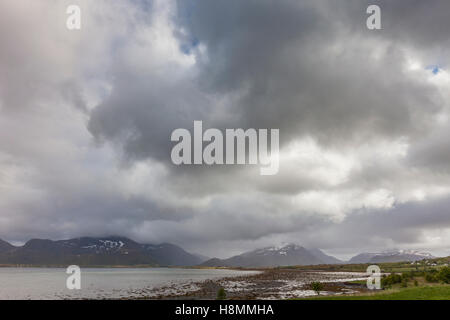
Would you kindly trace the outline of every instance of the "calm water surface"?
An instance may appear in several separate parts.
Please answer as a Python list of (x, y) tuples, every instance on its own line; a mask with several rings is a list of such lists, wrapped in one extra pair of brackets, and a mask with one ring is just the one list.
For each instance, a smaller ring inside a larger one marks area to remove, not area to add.
[(68, 276), (65, 269), (55, 268), (0, 268), (0, 299), (80, 299), (84, 298), (97, 299), (108, 299), (147, 296), (163, 287), (181, 287), (188, 288), (191, 282), (234, 276), (255, 274), (254, 271), (220, 270), (210, 269), (147, 268), (90, 268), (82, 269), (81, 290), (67, 290), (66, 285), (66, 280)]

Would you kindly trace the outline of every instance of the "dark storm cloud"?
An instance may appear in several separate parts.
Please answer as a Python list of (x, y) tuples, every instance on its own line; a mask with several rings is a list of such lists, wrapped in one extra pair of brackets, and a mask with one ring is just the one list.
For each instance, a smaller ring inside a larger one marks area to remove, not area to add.
[[(125, 73), (120, 73), (117, 81), (115, 81), (113, 93), (92, 112), (89, 124), (89, 129), (94, 136), (101, 141), (110, 140), (123, 147), (126, 158), (137, 159), (144, 159), (150, 157), (167, 162), (171, 151), (170, 137), (173, 130), (181, 127), (192, 128), (194, 119), (202, 119), (209, 118), (204, 106), (209, 104), (206, 98), (200, 94), (195, 86), (186, 77), (183, 82), (175, 80), (175, 83), (160, 76), (152, 76), (148, 74), (142, 77)], [(165, 71), (170, 75), (170, 70)]]
[[(365, 27), (365, 5), (356, 2), (343, 4), (330, 1), (287, 1), (282, 3), (271, 1), (221, 1), (212, 3), (208, 1), (180, 1), (182, 26), (188, 29), (190, 37), (207, 47), (207, 54), (199, 57), (200, 77), (206, 88), (217, 93), (244, 91), (242, 98), (230, 109), (240, 115), (238, 121), (227, 125), (241, 125), (245, 127), (273, 127), (280, 128), (286, 141), (305, 134), (312, 134), (325, 143), (330, 140), (349, 140), (358, 142), (384, 135), (400, 136), (421, 132), (427, 124), (429, 114), (439, 110), (441, 106), (432, 104), (433, 88), (419, 80), (405, 77), (404, 65), (407, 51), (403, 41), (369, 32)], [(422, 105), (428, 105), (427, 112), (422, 112)], [(380, 49), (380, 57), (371, 56)], [(402, 19), (403, 13), (397, 10), (402, 16), (390, 19)]]
[[(192, 73), (195, 77), (178, 78), (167, 86), (165, 80), (147, 73), (142, 77), (119, 73), (111, 97), (94, 111), (89, 128), (95, 136), (119, 141), (126, 155), (140, 159), (151, 157), (168, 162), (170, 145), (166, 138), (175, 127), (191, 127), (192, 120), (203, 119), (212, 127), (281, 128), (283, 144), (305, 135), (312, 135), (324, 144), (350, 144), (383, 137), (415, 136), (424, 132), (432, 125), (430, 117), (443, 107), (433, 100), (437, 94), (434, 88), (420, 79), (408, 77), (404, 70), (409, 45), (413, 45), (421, 55), (428, 53), (430, 43), (407, 41), (396, 35), (402, 33), (414, 38), (413, 30), (409, 30), (410, 18), (422, 13), (428, 18), (428, 8), (415, 4), (403, 7), (379, 3), (391, 9), (384, 20), (387, 24), (386, 29), (397, 20), (402, 26), (395, 28), (396, 32), (370, 33), (365, 27), (365, 5), (358, 2), (339, 4), (329, 1), (288, 1), (280, 3), (272, 1), (182, 1), (178, 3), (179, 14), (175, 20), (186, 31), (180, 39), (188, 44), (195, 44), (192, 52), (196, 53), (197, 63)], [(234, 95), (239, 97), (224, 109), (234, 117), (213, 120), (209, 115), (217, 108), (214, 101), (205, 100), (204, 95)], [(444, 27), (447, 19), (439, 19), (439, 26)], [(207, 53), (194, 48), (204, 45)], [(446, 3), (435, 5), (444, 11)], [(168, 69), (165, 76), (173, 80)]]
[[(159, 87), (160, 81), (156, 80), (157, 96), (151, 88), (123, 95), (125, 87), (142, 87), (143, 78), (132, 79), (118, 89), (117, 100), (114, 95), (95, 111), (90, 124), (91, 131), (97, 136), (113, 137), (127, 130), (133, 132), (132, 138), (121, 140), (122, 150), (134, 159), (154, 158), (167, 162), (170, 148), (165, 140), (172, 128), (181, 127), (190, 128), (193, 120), (203, 119), (212, 127), (281, 128), (283, 144), (309, 135), (331, 150), (350, 149), (368, 141), (379, 141), (402, 138), (412, 141), (430, 132), (434, 126), (433, 117), (445, 107), (445, 101), (439, 100), (439, 92), (434, 86), (420, 78), (410, 76), (406, 67), (412, 53), (433, 64), (448, 47), (448, 38), (444, 30), (449, 30), (448, 18), (433, 12), (448, 12), (448, 2), (436, 1), (429, 6), (415, 1), (407, 5), (385, 1), (376, 2), (382, 7), (383, 31), (369, 32), (365, 27), (365, 10), (371, 2), (357, 1), (338, 3), (331, 1), (178, 1), (178, 15), (173, 19), (183, 31), (176, 34), (185, 52), (196, 55), (196, 65), (192, 69), (193, 79), (178, 78), (174, 85), (166, 90)], [(254, 178), (240, 170), (197, 168), (188, 172), (171, 169), (176, 193), (186, 191), (194, 196), (222, 193), (226, 194), (233, 190), (262, 190), (269, 193), (285, 194), (324, 188), (321, 184), (304, 176), (293, 177), (291, 168), (282, 166), (279, 177), (266, 180)], [(345, 186), (367, 189), (397, 185), (403, 186), (402, 178), (410, 176), (385, 160), (362, 167)], [(248, 223), (244, 220), (240, 226), (224, 228), (232, 238), (246, 239), (253, 234), (262, 239), (270, 230), (258, 234), (258, 223)], [(401, 240), (400, 234), (413, 235), (400, 228), (383, 228), (384, 219), (374, 221), (371, 214), (367, 220), (380, 226), (383, 231), (365, 229), (365, 233), (355, 233), (355, 238), (373, 233)], [(205, 96), (231, 97), (222, 108), (233, 117), (211, 117), (207, 114), (217, 108), (213, 99), (208, 101)], [(340, 238), (346, 225), (364, 225), (365, 214), (338, 227), (331, 223), (337, 230), (334, 238)], [(217, 222), (212, 217), (202, 217), (202, 224), (213, 230)], [(223, 215), (228, 217), (234, 205), (227, 203)], [(274, 233), (293, 232), (292, 228), (279, 230), (271, 229)], [(166, 110), (164, 115), (155, 116), (161, 105)], [(298, 228), (309, 223), (295, 223), (289, 218), (285, 218)], [(261, 226), (268, 212), (261, 210)], [(426, 175), (418, 180), (430, 181), (430, 177)], [(410, 219), (420, 226), (419, 218)], [(180, 226), (182, 234), (190, 230)], [(189, 90), (179, 89), (184, 87), (189, 82)], [(138, 95), (143, 97), (135, 104)], [(177, 92), (175, 98), (169, 92)], [(213, 188), (216, 180), (221, 182)]]
[[(306, 237), (310, 243), (331, 249), (352, 248), (357, 241), (361, 247), (384, 250), (388, 247), (392, 247), (396, 246), (405, 248), (419, 246), (429, 249), (432, 247), (426, 240), (427, 232), (433, 230), (436, 235), (443, 235), (438, 232), (444, 230), (450, 227), (450, 218), (448, 212), (449, 203), (450, 199), (447, 197), (435, 199), (431, 202), (400, 204), (392, 210), (369, 210), (361, 211), (350, 216), (341, 223), (337, 224), (323, 222), (318, 225), (317, 233), (309, 233)], [(448, 237), (442, 237), (433, 246), (438, 248), (448, 255), (450, 251), (448, 248)], [(339, 239), (336, 244), (333, 239)]]
[(450, 142), (448, 138), (450, 135), (450, 128), (447, 127), (440, 130), (436, 130), (433, 134), (428, 137), (417, 142), (411, 150), (408, 157), (408, 165), (426, 168), (437, 173), (442, 173), (446, 174), (450, 173)]
[[(85, 235), (121, 234), (145, 242), (172, 242), (216, 256), (282, 241), (349, 251), (387, 246), (443, 247), (428, 238), (450, 229), (447, 212), (449, 188), (447, 122), (450, 109), (448, 91), (449, 1), (302, 1), (238, 0), (198, 1), (80, 1), (85, 19), (80, 33), (69, 33), (64, 28), (64, 5), (53, 1), (36, 1), (28, 9), (11, 0), (0, 3), (0, 125), (0, 188), (0, 237), (20, 241), (30, 237), (58, 238)], [(254, 166), (176, 167), (170, 161), (170, 133), (177, 128), (192, 129), (194, 120), (203, 120), (205, 128), (280, 128), (281, 160), (279, 175), (262, 178)], [(371, 31), (366, 28), (367, 5), (378, 4), (382, 10), (382, 30)], [(437, 64), (441, 69), (435, 76), (425, 67)]]

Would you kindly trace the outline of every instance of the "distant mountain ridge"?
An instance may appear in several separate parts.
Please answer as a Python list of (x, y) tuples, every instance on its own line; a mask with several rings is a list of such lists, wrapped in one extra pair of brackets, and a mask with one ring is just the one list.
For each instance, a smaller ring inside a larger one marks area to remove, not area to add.
[(307, 248), (294, 244), (288, 244), (280, 247), (268, 247), (247, 252), (225, 259), (213, 258), (201, 264), (202, 266), (221, 267), (270, 267), (283, 266), (306, 265), (333, 264), (358, 264), (390, 262), (416, 261), (436, 258), (429, 253), (413, 250), (395, 250), (376, 253), (362, 253), (355, 256), (348, 261), (343, 261), (325, 253), (319, 249), (315, 248)]
[(227, 267), (271, 267), (282, 266), (305, 265), (332, 264), (343, 263), (338, 259), (325, 254), (319, 249), (315, 248), (311, 249), (307, 249), (301, 246), (292, 243), (283, 246), (275, 247), (268, 247), (251, 251), (225, 259), (213, 258), (201, 264), (202, 266)]
[(3, 252), (5, 252), (14, 248), (14, 246), (5, 241), (4, 241), (0, 239), (0, 255)]
[(226, 267), (269, 267), (303, 265), (336, 264), (357, 264), (411, 261), (436, 258), (429, 253), (413, 250), (395, 250), (371, 253), (361, 253), (353, 257), (348, 261), (343, 261), (325, 253), (317, 248), (308, 248), (292, 243), (280, 246), (267, 247), (250, 251), (225, 259), (214, 258), (210, 259), (202, 255), (190, 253), (178, 246), (168, 243), (156, 244), (141, 244), (124, 237), (113, 236), (100, 238), (88, 237), (83, 237), (65, 240), (31, 239), (22, 246), (15, 246), (0, 239), (0, 265), (34, 265), (57, 266), (74, 264), (82, 266), (132, 266), (140, 265), (163, 266), (195, 266)]
[(348, 263), (360, 264), (358, 263), (378, 263), (387, 262), (418, 261), (425, 259), (431, 259), (436, 258), (429, 253), (415, 250), (394, 250), (392, 251), (387, 251), (376, 253), (362, 253), (355, 256), (351, 258)]
[(125, 266), (136, 265), (169, 266), (188, 266), (197, 265), (205, 260), (198, 256), (190, 253), (175, 245), (167, 243), (157, 245), (147, 244), (141, 244), (124, 237), (112, 236), (99, 238), (85, 237), (55, 241), (44, 239), (34, 239), (30, 240), (22, 246), (14, 246), (5, 241), (0, 240), (0, 264), (41, 265), (68, 265), (73, 264), (85, 266), (98, 266), (109, 265), (114, 266), (123, 265)]
[(344, 262), (343, 261), (333, 256), (325, 254), (323, 251), (317, 248), (308, 248), (308, 251), (318, 258), (320, 260), (324, 263), (322, 264), (341, 264)]

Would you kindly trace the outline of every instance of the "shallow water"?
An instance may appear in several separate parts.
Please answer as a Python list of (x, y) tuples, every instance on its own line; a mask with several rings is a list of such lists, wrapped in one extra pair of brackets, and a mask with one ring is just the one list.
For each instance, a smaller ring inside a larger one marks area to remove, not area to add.
[(69, 290), (66, 286), (67, 275), (65, 269), (59, 268), (0, 268), (0, 299), (117, 299), (121, 298), (150, 296), (157, 292), (169, 292), (172, 285), (187, 291), (196, 289), (190, 284), (193, 282), (233, 276), (248, 275), (258, 273), (254, 271), (222, 270), (212, 269), (152, 268), (86, 268), (81, 270), (81, 290)]

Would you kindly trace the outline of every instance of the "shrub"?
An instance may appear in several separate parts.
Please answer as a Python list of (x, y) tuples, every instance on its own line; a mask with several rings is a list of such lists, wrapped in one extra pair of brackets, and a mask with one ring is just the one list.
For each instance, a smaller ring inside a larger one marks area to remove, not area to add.
[(320, 295), (320, 291), (323, 290), (323, 286), (324, 287), (322, 283), (320, 282), (312, 282), (310, 285), (312, 290), (313, 290), (318, 294), (316, 295)]
[(443, 283), (449, 284), (450, 282), (450, 267), (444, 267), (440, 269), (437, 275), (437, 279), (440, 281), (445, 282)]
[(403, 288), (406, 288), (408, 286), (408, 282), (406, 278), (404, 279), (403, 279), (400, 286)]
[(418, 286), (418, 281), (416, 280), (414, 280), (414, 286), (418, 287), (416, 286)]
[(438, 282), (439, 280), (437, 273), (435, 270), (432, 270), (425, 273), (425, 280), (428, 282)]
[(382, 286), (385, 288), (389, 287), (395, 284), (401, 283), (403, 280), (402, 276), (394, 273), (382, 278)]
[(218, 290), (217, 295), (217, 300), (225, 300), (226, 298), (226, 292), (224, 288), (222, 287)]

